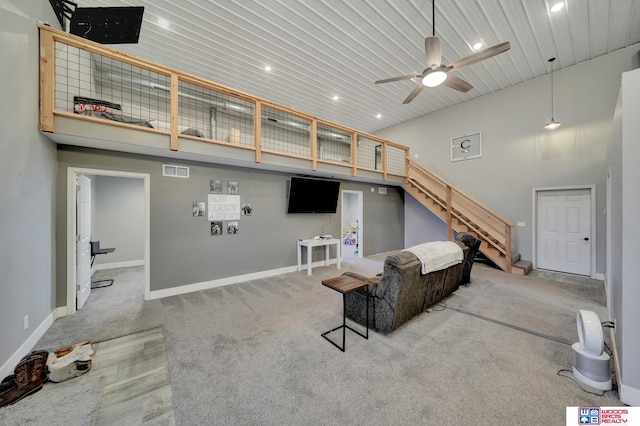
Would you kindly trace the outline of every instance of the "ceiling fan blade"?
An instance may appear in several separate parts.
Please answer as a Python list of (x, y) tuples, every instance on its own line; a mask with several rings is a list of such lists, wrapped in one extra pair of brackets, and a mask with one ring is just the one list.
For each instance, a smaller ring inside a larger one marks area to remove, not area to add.
[(510, 42), (505, 42), (500, 44), (487, 48), (457, 60), (449, 65), (454, 69), (456, 69), (479, 62), (504, 52), (510, 49)]
[(426, 63), (427, 67), (439, 67), (441, 64), (441, 47), (439, 38), (436, 36), (431, 37), (425, 37), (425, 53)]
[(447, 86), (461, 92), (466, 93), (474, 87), (470, 83), (457, 77), (451, 75), (447, 75), (447, 78), (444, 83)]
[(411, 102), (424, 88), (425, 86), (421, 83), (416, 86), (416, 87), (408, 96), (403, 102), (403, 104), (407, 104)]
[(391, 82), (404, 80), (414, 78), (418, 76), (418, 74), (414, 73), (415, 74), (410, 74), (401, 76), (393, 77), (376, 81), (375, 80), (375, 84), (379, 84)]

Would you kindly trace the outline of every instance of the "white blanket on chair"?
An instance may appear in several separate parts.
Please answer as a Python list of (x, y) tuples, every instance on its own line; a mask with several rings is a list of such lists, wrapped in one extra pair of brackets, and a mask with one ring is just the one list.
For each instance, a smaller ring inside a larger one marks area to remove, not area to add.
[(422, 244), (411, 247), (404, 250), (413, 253), (422, 263), (421, 273), (426, 274), (430, 272), (448, 268), (448, 267), (462, 262), (463, 258), (463, 251), (457, 243), (450, 241), (436, 241)]

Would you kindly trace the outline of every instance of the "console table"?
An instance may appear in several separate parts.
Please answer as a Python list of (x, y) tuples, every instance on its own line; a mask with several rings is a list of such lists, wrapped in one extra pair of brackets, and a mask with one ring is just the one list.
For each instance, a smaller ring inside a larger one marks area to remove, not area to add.
[(313, 247), (325, 246), (325, 265), (329, 266), (329, 249), (331, 245), (336, 245), (336, 251), (337, 269), (340, 269), (341, 265), (340, 246), (341, 240), (334, 238), (329, 239), (306, 239), (297, 241), (297, 270), (302, 271), (301, 256), (302, 247), (306, 247), (307, 255), (307, 275), (312, 275), (312, 257)]

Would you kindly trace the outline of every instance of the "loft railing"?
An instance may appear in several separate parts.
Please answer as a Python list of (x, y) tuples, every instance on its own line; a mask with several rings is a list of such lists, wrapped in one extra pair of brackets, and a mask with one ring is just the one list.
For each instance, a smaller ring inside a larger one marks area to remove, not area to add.
[(345, 167), (345, 174), (356, 176), (362, 171), (377, 173), (383, 181), (390, 176), (406, 178), (409, 148), (393, 142), (303, 113), (295, 110), (117, 50), (55, 29), (45, 25), (40, 25), (40, 96), (41, 100), (40, 123), (42, 131), (55, 133), (55, 116), (105, 123), (169, 136), (169, 149), (179, 152), (181, 138), (254, 151), (255, 162), (262, 163), (264, 153), (310, 161), (309, 170), (317, 171), (319, 163)]
[(511, 232), (513, 224), (498, 214), (474, 199), (453, 185), (442, 179), (414, 161), (408, 159), (408, 177), (407, 181), (409, 186), (408, 191), (422, 196), (429, 200), (429, 207), (447, 223), (447, 239), (452, 240), (453, 230), (471, 232), (480, 238), (483, 242), (481, 249), (493, 261), (506, 271), (511, 272), (512, 259)]
[(343, 167), (354, 177), (360, 172), (374, 172), (386, 181), (389, 176), (404, 178), (425, 193), (431, 193), (434, 201), (445, 213), (449, 240), (456, 221), (475, 231), (506, 260), (505, 270), (510, 270), (511, 254), (511, 224), (492, 211), (410, 159), (408, 147), (313, 116), (117, 50), (40, 24), (40, 126), (42, 131), (55, 133), (55, 117), (57, 116), (169, 135), (168, 149), (179, 152), (181, 139), (185, 139), (253, 151), (256, 163), (262, 162), (265, 154), (308, 160), (310, 170), (318, 170), (319, 163)]

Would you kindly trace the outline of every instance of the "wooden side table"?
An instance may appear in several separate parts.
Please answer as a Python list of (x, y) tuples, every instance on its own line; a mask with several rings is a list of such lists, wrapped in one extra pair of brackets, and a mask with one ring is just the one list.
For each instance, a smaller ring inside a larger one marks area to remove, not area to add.
[[(329, 288), (330, 288), (343, 294), (343, 324), (320, 335), (343, 352), (345, 351), (345, 342), (346, 328), (367, 339), (368, 339), (369, 330), (368, 326), (369, 316), (369, 304), (368, 283), (348, 276), (341, 276), (324, 280), (323, 279), (322, 284)], [(347, 325), (345, 316), (346, 310), (346, 294), (364, 287), (367, 286), (366, 309), (366, 334), (363, 334)], [(341, 347), (333, 341), (328, 338), (327, 335), (339, 329), (343, 329), (342, 343), (342, 347)]]

